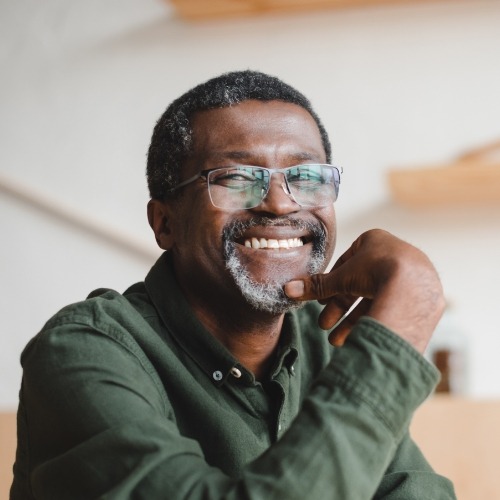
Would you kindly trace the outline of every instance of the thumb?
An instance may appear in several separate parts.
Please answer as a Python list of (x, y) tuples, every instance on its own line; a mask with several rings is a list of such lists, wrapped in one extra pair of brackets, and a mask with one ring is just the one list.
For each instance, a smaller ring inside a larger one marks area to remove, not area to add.
[(308, 300), (317, 300), (321, 302), (334, 297), (340, 298), (344, 296), (373, 298), (375, 292), (377, 287), (371, 274), (365, 271), (360, 272), (353, 263), (349, 262), (340, 267), (332, 269), (329, 273), (312, 275), (299, 280), (294, 280), (289, 282), (284, 285), (284, 292), (290, 298), (303, 301)]
[(325, 310), (338, 311), (346, 312), (362, 295), (358, 293), (353, 293), (352, 289), (346, 287), (341, 278), (333, 276), (334, 272), (332, 271), (327, 274), (318, 274), (299, 280), (294, 280), (289, 282), (284, 285), (284, 291), (288, 298), (302, 301), (313, 300), (317, 300), (323, 304), (327, 304)]
[(298, 300), (321, 300), (329, 298), (340, 292), (335, 285), (336, 280), (332, 272), (325, 274), (316, 274), (300, 280), (294, 280), (289, 282), (284, 285), (284, 293), (290, 298)]

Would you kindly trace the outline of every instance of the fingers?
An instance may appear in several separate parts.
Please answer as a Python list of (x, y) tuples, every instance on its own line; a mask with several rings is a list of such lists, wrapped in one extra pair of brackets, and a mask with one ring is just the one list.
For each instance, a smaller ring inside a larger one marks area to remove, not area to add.
[(371, 305), (371, 301), (366, 299), (358, 299), (358, 301), (352, 309), (335, 325), (329, 335), (329, 342), (335, 346), (342, 346), (352, 329), (359, 319), (362, 316), (367, 314)]
[(327, 330), (331, 328), (342, 319), (348, 309), (348, 307), (343, 306), (339, 304), (332, 298), (327, 304), (320, 314), (318, 318), (318, 323), (321, 329)]
[(353, 296), (343, 296), (339, 295), (334, 297), (327, 301), (325, 301), (325, 306), (319, 316), (318, 323), (321, 328), (327, 330), (333, 328), (344, 316), (351, 308), (358, 298)]
[(335, 347), (339, 347), (343, 346), (351, 330), (351, 325), (345, 325), (344, 322), (341, 326), (340, 324), (339, 327), (333, 330), (330, 333), (328, 337), (329, 343)]

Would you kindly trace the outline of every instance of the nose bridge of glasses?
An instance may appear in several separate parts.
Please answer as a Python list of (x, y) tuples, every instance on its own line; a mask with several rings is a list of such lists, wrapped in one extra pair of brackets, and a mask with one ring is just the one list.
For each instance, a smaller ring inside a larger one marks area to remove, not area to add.
[[(287, 176), (288, 170), (287, 168), (283, 169), (277, 168), (272, 169), (268, 169), (269, 174), (268, 181), (267, 191), (266, 196), (269, 192), (274, 178), (276, 179), (275, 182), (278, 182), (280, 186), (286, 194), (290, 196), (292, 195), (290, 187), (288, 183)], [(281, 175), (281, 179), (274, 177), (277, 173), (280, 177)]]
[[(266, 169), (268, 173), (265, 189), (262, 193), (262, 198), (261, 203), (263, 203), (267, 206), (275, 206), (276, 210), (285, 211), (285, 204), (287, 206), (291, 203), (296, 205), (296, 201), (289, 187), (287, 179), (287, 169), (278, 169)], [(290, 207), (286, 209), (288, 211)]]

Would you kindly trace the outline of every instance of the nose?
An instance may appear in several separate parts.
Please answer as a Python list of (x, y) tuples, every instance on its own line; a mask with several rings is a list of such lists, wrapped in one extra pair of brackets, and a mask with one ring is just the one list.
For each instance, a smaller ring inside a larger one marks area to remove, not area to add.
[(260, 204), (252, 210), (262, 213), (280, 216), (300, 211), (301, 207), (293, 198), (290, 192), (284, 175), (279, 173), (274, 173), (271, 177), (268, 192)]

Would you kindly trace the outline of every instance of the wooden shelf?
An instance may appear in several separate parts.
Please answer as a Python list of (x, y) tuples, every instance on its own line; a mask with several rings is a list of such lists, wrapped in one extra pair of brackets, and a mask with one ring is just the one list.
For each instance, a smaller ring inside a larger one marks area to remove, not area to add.
[(469, 152), (449, 164), (429, 165), (413, 168), (395, 169), (388, 172), (388, 181), (393, 200), (399, 204), (414, 207), (454, 205), (463, 204), (500, 204), (500, 158), (496, 157), (500, 151), (500, 141)]
[(444, 0), (167, 0), (169, 4), (173, 5), (180, 17), (190, 20), (202, 20), (212, 18), (258, 15), (270, 13), (287, 13), (339, 8), (376, 6), (380, 5), (397, 4), (432, 3), (440, 2)]

